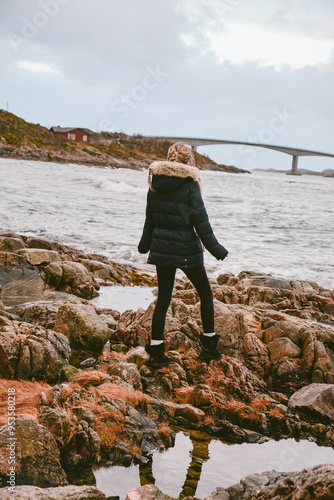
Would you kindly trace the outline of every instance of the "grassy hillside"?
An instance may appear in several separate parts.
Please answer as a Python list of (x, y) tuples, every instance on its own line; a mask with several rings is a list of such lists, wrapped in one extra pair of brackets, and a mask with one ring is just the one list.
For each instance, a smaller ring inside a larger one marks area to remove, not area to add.
[[(122, 133), (96, 132), (89, 131), (91, 138), (90, 144), (82, 143), (61, 139), (46, 128), (38, 124), (31, 124), (9, 112), (0, 109), (0, 157), (15, 158), (56, 162), (77, 163), (91, 165), (101, 165), (113, 167), (147, 168), (152, 161), (166, 158), (167, 151), (172, 142), (158, 137), (150, 138), (139, 135), (130, 136)], [(199, 168), (232, 171), (239, 171), (236, 167), (220, 166), (207, 157), (195, 152), (196, 163)]]
[(9, 146), (19, 146), (26, 141), (41, 147), (45, 144), (49, 144), (54, 146), (58, 145), (57, 137), (46, 128), (38, 124), (31, 124), (13, 114), (3, 110), (0, 110), (0, 137), (4, 139)]

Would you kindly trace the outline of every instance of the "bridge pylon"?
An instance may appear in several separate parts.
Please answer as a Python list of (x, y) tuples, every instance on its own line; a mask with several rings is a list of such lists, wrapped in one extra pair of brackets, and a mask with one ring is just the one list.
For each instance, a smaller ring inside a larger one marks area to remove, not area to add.
[(292, 166), (291, 171), (287, 174), (292, 175), (301, 175), (300, 172), (299, 174), (297, 169), (298, 163), (298, 155), (293, 155), (292, 162)]

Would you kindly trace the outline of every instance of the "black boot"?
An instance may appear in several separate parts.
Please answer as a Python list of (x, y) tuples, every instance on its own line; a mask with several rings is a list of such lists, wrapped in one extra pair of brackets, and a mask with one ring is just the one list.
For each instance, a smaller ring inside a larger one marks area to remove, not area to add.
[(213, 360), (217, 360), (221, 359), (221, 355), (217, 348), (218, 342), (220, 338), (220, 336), (216, 334), (213, 336), (206, 336), (202, 334), (200, 336), (200, 340), (202, 344), (202, 350), (200, 354), (204, 359), (208, 361)]
[(150, 355), (150, 359), (149, 359), (147, 364), (150, 366), (155, 367), (161, 367), (166, 366), (174, 362), (173, 360), (165, 355), (165, 347), (166, 347), (165, 343), (162, 343), (158, 345), (151, 345), (150, 343), (146, 343), (145, 347), (145, 351)]

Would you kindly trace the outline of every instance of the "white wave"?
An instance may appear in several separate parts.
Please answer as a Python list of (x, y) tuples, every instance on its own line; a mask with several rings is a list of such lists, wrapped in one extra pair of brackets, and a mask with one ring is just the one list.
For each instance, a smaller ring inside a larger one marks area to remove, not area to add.
[(123, 182), (119, 182), (113, 181), (100, 177), (94, 181), (94, 186), (99, 189), (106, 191), (122, 193), (129, 194), (142, 194), (145, 190), (145, 189), (133, 186)]

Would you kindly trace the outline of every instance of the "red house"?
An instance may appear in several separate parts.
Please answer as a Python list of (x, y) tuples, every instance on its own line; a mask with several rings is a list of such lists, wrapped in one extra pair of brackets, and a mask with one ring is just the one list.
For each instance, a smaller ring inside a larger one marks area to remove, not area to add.
[(77, 142), (83, 142), (90, 143), (90, 137), (89, 132), (85, 129), (81, 128), (63, 127), (53, 127), (49, 130), (56, 134), (60, 137), (66, 140), (71, 140)]

